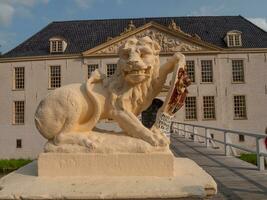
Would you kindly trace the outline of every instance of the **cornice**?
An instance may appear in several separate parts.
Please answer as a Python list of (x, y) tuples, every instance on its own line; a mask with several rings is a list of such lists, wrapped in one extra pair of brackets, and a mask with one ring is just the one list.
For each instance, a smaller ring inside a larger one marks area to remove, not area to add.
[(82, 58), (82, 55), (80, 54), (64, 54), (60, 55), (53, 55), (35, 56), (31, 56), (17, 57), (1, 58), (0, 56), (0, 63), (12, 62), (35, 61), (52, 60), (70, 59), (75, 58)]

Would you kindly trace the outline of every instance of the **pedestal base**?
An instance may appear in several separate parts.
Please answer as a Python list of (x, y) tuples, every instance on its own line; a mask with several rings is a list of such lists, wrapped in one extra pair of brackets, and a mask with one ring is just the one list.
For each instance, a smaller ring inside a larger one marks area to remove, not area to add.
[(113, 176), (98, 177), (37, 177), (37, 163), (33, 162), (22, 168), (0, 179), (0, 199), (84, 199), (155, 199), (202, 199), (208, 196), (212, 196), (216, 193), (217, 187), (215, 182), (212, 177), (208, 174), (194, 162), (192, 160), (185, 158), (174, 158), (174, 176), (170, 177), (142, 176), (122, 176), (112, 177)]
[(147, 176), (170, 177), (174, 175), (174, 171), (173, 156), (171, 152), (166, 152), (164, 153), (120, 153), (115, 154), (91, 153), (40, 153), (38, 160), (38, 176), (48, 176), (52, 177), (65, 176), (91, 176), (89, 177), (96, 176)]

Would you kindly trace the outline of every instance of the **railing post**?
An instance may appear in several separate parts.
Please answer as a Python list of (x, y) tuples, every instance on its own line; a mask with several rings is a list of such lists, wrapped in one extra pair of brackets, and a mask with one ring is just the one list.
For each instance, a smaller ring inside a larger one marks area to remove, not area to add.
[(185, 138), (185, 125), (183, 123), (183, 135)]
[(259, 170), (264, 170), (265, 166), (264, 165), (264, 158), (265, 157), (261, 156), (260, 152), (261, 154), (260, 143), (260, 138), (256, 137), (256, 146), (257, 160), (257, 166)]
[(229, 137), (229, 132), (223, 132), (225, 133), (224, 137), (225, 143), (225, 154), (226, 156), (230, 156), (232, 155), (237, 156), (237, 152), (236, 152), (235, 148), (234, 148), (230, 145), (228, 144), (232, 144), (232, 141), (230, 135)]
[(184, 125), (184, 130), (183, 128), (184, 132), (184, 137), (187, 138), (186, 125)]
[(185, 138), (188, 139), (189, 138), (188, 135), (189, 134), (188, 131), (188, 126), (184, 125), (184, 130)]
[(222, 132), (224, 133), (224, 150), (225, 156), (228, 156), (229, 154), (229, 148), (227, 142), (228, 144), (228, 135), (226, 131)]
[(197, 129), (194, 125), (193, 127), (193, 141), (196, 142), (197, 142), (197, 137), (199, 137), (195, 134), (197, 134)]
[(181, 131), (182, 133), (181, 129), (181, 125), (182, 124), (178, 123), (178, 136), (181, 136)]
[(209, 146), (209, 142), (208, 133), (209, 129), (205, 128), (205, 142), (207, 149)]
[(173, 126), (174, 122), (172, 121), (171, 120), (170, 129), (170, 136), (174, 131), (173, 130)]
[[(178, 131), (179, 127), (179, 124), (176, 122), (174, 124), (174, 129), (173, 129), (175, 134), (178, 134), (179, 136), (179, 129)], [(178, 124), (178, 128), (177, 129), (177, 124)]]
[(179, 136), (182, 136), (182, 128), (183, 128), (182, 124), (179, 123), (178, 127), (179, 131)]

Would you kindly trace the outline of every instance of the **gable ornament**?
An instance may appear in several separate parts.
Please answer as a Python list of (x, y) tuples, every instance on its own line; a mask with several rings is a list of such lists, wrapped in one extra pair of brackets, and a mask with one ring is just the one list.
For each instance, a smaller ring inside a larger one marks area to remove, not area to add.
[(135, 30), (136, 28), (136, 27), (133, 22), (132, 19), (128, 25), (128, 27), (127, 27), (123, 30), (125, 31), (120, 34), (121, 35), (122, 35), (131, 31)]
[[(161, 52), (165, 53), (172, 52), (183, 51), (181, 52), (191, 51), (195, 51), (202, 50), (203, 48), (180, 39), (167, 33), (165, 33), (154, 28), (151, 28), (144, 30), (136, 34), (135, 35), (136, 38), (141, 38), (147, 36), (159, 43), (161, 47)], [(96, 52), (96, 54), (117, 54), (118, 52), (118, 48), (125, 43), (127, 39), (124, 39), (110, 46), (104, 48)]]
[(172, 19), (170, 25), (169, 23), (168, 28), (174, 31), (179, 32), (189, 37), (192, 37), (190, 34), (186, 33), (183, 31), (182, 31), (181, 27), (177, 25), (175, 21)]

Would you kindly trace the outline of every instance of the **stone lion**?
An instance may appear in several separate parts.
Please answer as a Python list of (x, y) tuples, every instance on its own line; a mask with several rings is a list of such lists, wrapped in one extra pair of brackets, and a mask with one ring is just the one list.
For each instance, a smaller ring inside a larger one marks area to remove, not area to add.
[(169, 142), (167, 138), (159, 131), (155, 129), (150, 130), (144, 126), (137, 117), (140, 113), (149, 107), (153, 99), (160, 93), (168, 75), (178, 63), (181, 68), (185, 68), (185, 59), (183, 55), (179, 53), (175, 53), (167, 62), (160, 67), (160, 63), (159, 56), (160, 48), (159, 44), (148, 37), (144, 37), (139, 39), (131, 38), (119, 49), (119, 58), (116, 71), (110, 79), (105, 77), (96, 69), (86, 83), (80, 84), (72, 84), (57, 89), (49, 93), (40, 103), (35, 114), (35, 124), (40, 133), (46, 138), (56, 144), (76, 144), (94, 148), (94, 144), (88, 135), (94, 134), (93, 130), (99, 120), (104, 119), (114, 119), (128, 137), (140, 139), (153, 146), (167, 146)]

